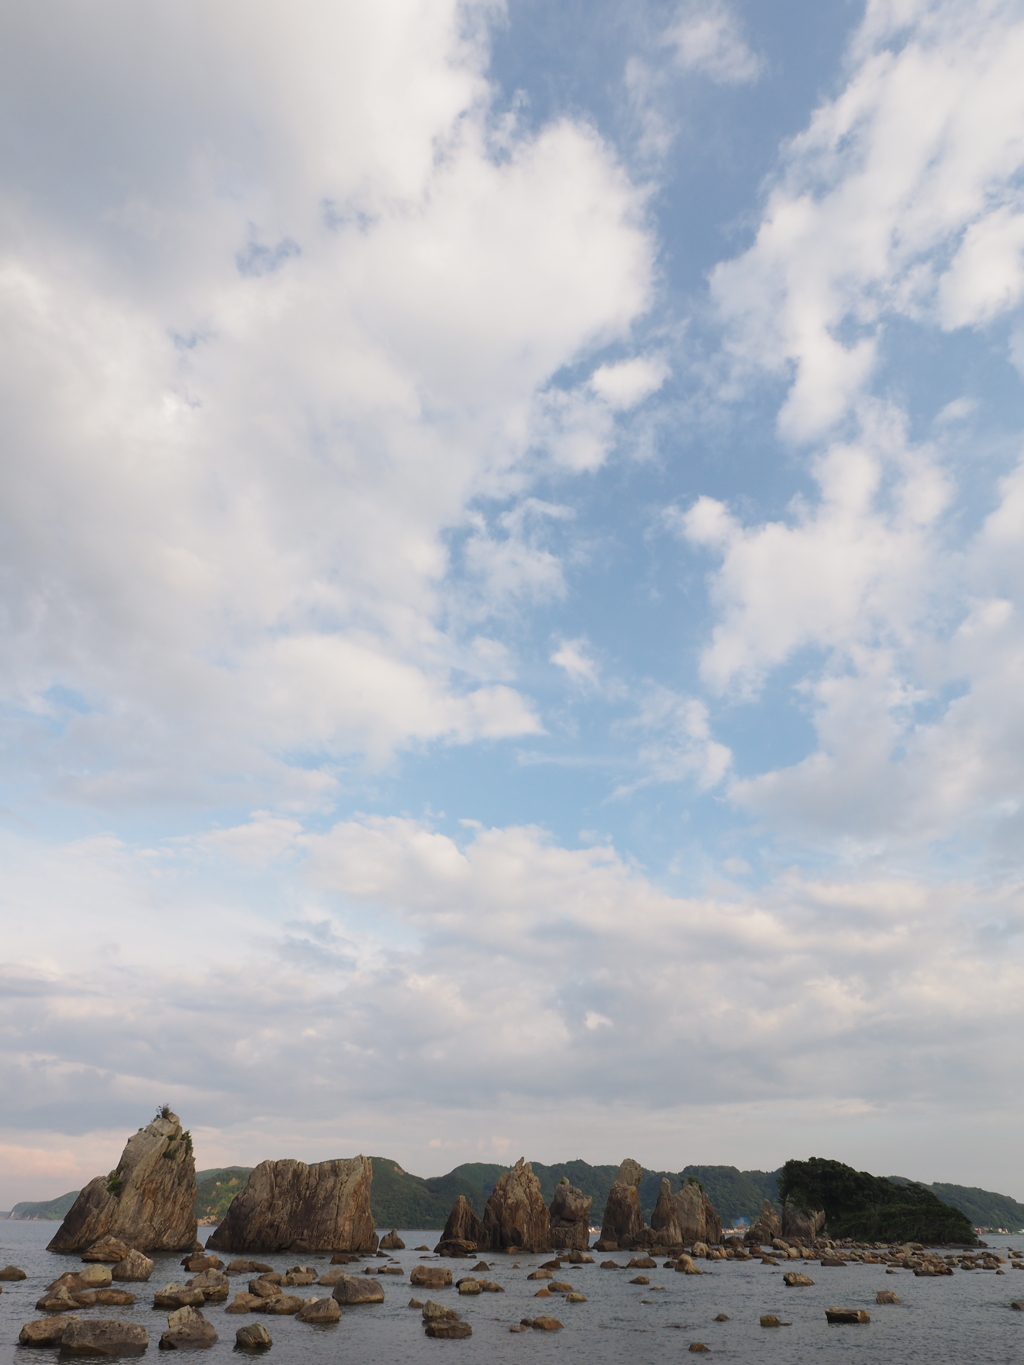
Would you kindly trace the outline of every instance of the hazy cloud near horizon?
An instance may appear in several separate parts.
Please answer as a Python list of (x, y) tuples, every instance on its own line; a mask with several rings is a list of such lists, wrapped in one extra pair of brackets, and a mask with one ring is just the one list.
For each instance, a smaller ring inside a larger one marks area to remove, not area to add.
[(871, 0), (856, 13), (844, 4), (598, 4), (572, 43), (574, 3), (407, 1), (76, 6), (11, 11), (2, 22), (0, 610), (2, 614), (4, 958), (0, 1204), (57, 1194), (112, 1164), (125, 1135), (170, 1101), (196, 1134), (200, 1164), (382, 1151), (423, 1175), (472, 1159), (714, 1161), (769, 1168), (812, 1149), (873, 1169), (999, 1188), (1017, 1197), (1022, 961), (1024, 397), (1024, 3)]

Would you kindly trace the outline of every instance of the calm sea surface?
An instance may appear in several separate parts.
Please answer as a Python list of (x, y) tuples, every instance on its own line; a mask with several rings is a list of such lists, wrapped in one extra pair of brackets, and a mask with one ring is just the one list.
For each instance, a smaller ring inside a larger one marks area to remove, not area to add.
[[(629, 1284), (636, 1273), (566, 1265), (556, 1276), (587, 1296), (587, 1303), (570, 1305), (560, 1298), (534, 1299), (539, 1284), (525, 1278), (546, 1256), (522, 1256), (516, 1270), (510, 1257), (484, 1256), (492, 1268), (487, 1277), (505, 1286), (506, 1293), (461, 1298), (454, 1288), (431, 1292), (409, 1287), (408, 1273), (421, 1259), (413, 1246), (436, 1243), (437, 1232), (401, 1232), (409, 1250), (395, 1254), (406, 1276), (384, 1276), (385, 1303), (344, 1308), (339, 1324), (319, 1328), (284, 1317), (224, 1314), (224, 1305), (208, 1305), (204, 1311), (221, 1336), (212, 1350), (194, 1353), (210, 1365), (239, 1365), (233, 1350), (236, 1328), (248, 1322), (263, 1321), (274, 1338), (267, 1365), (399, 1365), (456, 1361), (502, 1365), (566, 1362), (576, 1365), (663, 1365), (666, 1360), (690, 1360), (689, 1343), (703, 1341), (714, 1355), (730, 1361), (804, 1365), (835, 1361), (850, 1365), (891, 1363), (1024, 1365), (1024, 1312), (1010, 1310), (1011, 1300), (1024, 1298), (1024, 1273), (1006, 1267), (1006, 1273), (957, 1271), (952, 1277), (916, 1278), (909, 1270), (887, 1275), (883, 1266), (823, 1267), (790, 1262), (817, 1282), (812, 1288), (790, 1289), (782, 1284), (782, 1270), (752, 1262), (714, 1262), (701, 1278), (660, 1269), (648, 1272), (650, 1286)], [(44, 1251), (56, 1223), (0, 1221), (0, 1265), (14, 1263), (29, 1273), (26, 1281), (3, 1284), (0, 1299), (0, 1365), (51, 1359), (57, 1352), (20, 1348), (16, 1341), (23, 1322), (41, 1316), (34, 1307), (45, 1286), (65, 1270), (82, 1268), (80, 1260)], [(186, 1280), (177, 1256), (160, 1257), (149, 1284), (123, 1286), (139, 1296), (132, 1308), (87, 1308), (81, 1316), (123, 1317), (146, 1324), (154, 1353), (167, 1315), (151, 1307), (153, 1291), (171, 1280)], [(473, 1337), (458, 1342), (426, 1339), (419, 1311), (406, 1307), (412, 1294), (423, 1301), (430, 1296), (456, 1308), (473, 1327)], [(870, 1325), (829, 1327), (823, 1309), (833, 1305), (868, 1308)], [(544, 1313), (563, 1321), (563, 1332), (510, 1334), (509, 1325)], [(298, 1262), (326, 1266), (330, 1260), (307, 1255), (259, 1257), (281, 1271)], [(894, 1289), (903, 1301), (901, 1306), (875, 1305), (877, 1289)], [(770, 1312), (792, 1326), (763, 1330), (757, 1319)], [(469, 1272), (475, 1261), (444, 1261), (456, 1278)], [(306, 1297), (330, 1295), (331, 1290), (312, 1287), (288, 1291)], [(1005, 1256), (1003, 1239), (988, 1238), (990, 1247)], [(245, 1289), (247, 1277), (237, 1277), (231, 1289)], [(725, 1312), (731, 1320), (716, 1324), (715, 1315)], [(1022, 1247), (1024, 1239), (1010, 1239), (1008, 1245)]]

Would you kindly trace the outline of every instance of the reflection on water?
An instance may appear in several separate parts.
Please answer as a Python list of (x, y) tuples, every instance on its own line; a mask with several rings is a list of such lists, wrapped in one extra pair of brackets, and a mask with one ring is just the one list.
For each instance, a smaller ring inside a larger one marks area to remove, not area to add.
[[(1011, 1300), (1024, 1298), (1024, 1273), (1006, 1268), (1006, 1273), (958, 1271), (951, 1277), (917, 1278), (908, 1270), (887, 1276), (884, 1266), (802, 1267), (816, 1284), (791, 1290), (782, 1284), (783, 1267), (766, 1267), (757, 1262), (714, 1262), (700, 1278), (661, 1269), (647, 1272), (650, 1285), (629, 1284), (635, 1272), (601, 1270), (598, 1265), (564, 1266), (558, 1277), (588, 1297), (584, 1304), (566, 1304), (560, 1297), (535, 1299), (538, 1283), (526, 1278), (547, 1257), (487, 1255), (491, 1278), (507, 1292), (462, 1298), (456, 1290), (412, 1291), (407, 1274), (422, 1255), (411, 1249), (420, 1243), (435, 1244), (437, 1232), (402, 1232), (408, 1250), (394, 1253), (406, 1276), (384, 1276), (385, 1303), (344, 1309), (337, 1325), (316, 1328), (285, 1317), (226, 1315), (222, 1304), (204, 1309), (221, 1338), (202, 1358), (209, 1365), (239, 1365), (233, 1350), (236, 1329), (247, 1322), (264, 1322), (272, 1336), (271, 1365), (415, 1365), (452, 1359), (498, 1365), (556, 1361), (579, 1365), (659, 1365), (687, 1354), (689, 1343), (701, 1341), (724, 1360), (777, 1365), (842, 1364), (957, 1365), (972, 1359), (990, 1365), (1021, 1365), (1024, 1360), (1024, 1313), (1010, 1310)], [(33, 1307), (46, 1284), (81, 1261), (44, 1251), (57, 1225), (1, 1221), (0, 1264), (13, 1263), (28, 1271), (27, 1281), (3, 1284), (0, 1296), (0, 1364), (52, 1359), (56, 1352), (20, 1349), (16, 1341), (22, 1323), (40, 1315)], [(149, 1284), (126, 1286), (139, 1294), (132, 1308), (84, 1310), (82, 1315), (129, 1318), (147, 1325), (153, 1353), (167, 1315), (152, 1308), (153, 1291), (172, 1279), (184, 1279), (179, 1256), (162, 1256)], [(413, 1293), (422, 1300), (432, 1296), (456, 1308), (473, 1327), (473, 1337), (458, 1342), (426, 1339), (419, 1312), (406, 1306)], [(828, 1327), (823, 1310), (833, 1305), (868, 1308), (870, 1326)], [(545, 1313), (565, 1323), (562, 1333), (509, 1333), (510, 1325)], [(308, 1254), (260, 1257), (281, 1271), (300, 1261), (326, 1267), (330, 1259)], [(896, 1289), (901, 1306), (875, 1306), (878, 1289)], [(761, 1329), (759, 1315), (772, 1313), (790, 1326)], [(476, 1262), (442, 1261), (460, 1277)], [(296, 1291), (304, 1297), (323, 1296), (331, 1291), (312, 1287)], [(248, 1277), (237, 1277), (233, 1286), (244, 1290)], [(990, 1238), (990, 1245), (1003, 1256), (1006, 1248)], [(607, 1257), (624, 1264), (629, 1255)], [(713, 1321), (722, 1312), (729, 1321)]]

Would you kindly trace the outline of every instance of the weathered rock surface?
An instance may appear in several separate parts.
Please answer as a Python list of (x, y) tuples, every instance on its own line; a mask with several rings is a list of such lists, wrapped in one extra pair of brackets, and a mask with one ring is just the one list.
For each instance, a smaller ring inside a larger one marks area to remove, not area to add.
[(607, 1199), (598, 1249), (611, 1249), (610, 1244), (626, 1249), (649, 1244), (651, 1233), (645, 1224), (639, 1201), (639, 1186), (642, 1175), (642, 1167), (634, 1160), (627, 1158), (621, 1163)]
[(187, 1283), (188, 1289), (201, 1291), (205, 1302), (223, 1302), (227, 1299), (231, 1286), (231, 1282), (225, 1274), (216, 1270), (206, 1270), (192, 1277)]
[(449, 1249), (474, 1250), (486, 1241), (482, 1222), (465, 1196), (460, 1194), (454, 1203), (435, 1251), (442, 1252)]
[(328, 1324), (338, 1321), (341, 1316), (340, 1304), (332, 1297), (307, 1300), (295, 1316), (297, 1321), (315, 1324)]
[(260, 1322), (243, 1326), (236, 1331), (236, 1347), (243, 1350), (265, 1350), (270, 1348), (273, 1343), (268, 1329)]
[(831, 1324), (863, 1324), (870, 1323), (870, 1314), (863, 1309), (832, 1307), (825, 1310), (827, 1321)]
[(764, 1199), (759, 1217), (749, 1230), (745, 1237), (746, 1241), (755, 1245), (770, 1244), (782, 1236), (782, 1224), (778, 1213), (774, 1206), (768, 1199)]
[(184, 1350), (210, 1348), (218, 1339), (218, 1335), (213, 1324), (208, 1321), (200, 1310), (191, 1306), (183, 1306), (168, 1315), (168, 1328), (161, 1336), (159, 1342), (159, 1350)]
[(129, 1306), (135, 1302), (136, 1296), (128, 1291), (115, 1288), (105, 1288), (105, 1289), (81, 1291), (73, 1295), (76, 1303), (83, 1308), (97, 1305), (110, 1306)]
[(377, 1277), (346, 1275), (334, 1286), (333, 1297), (340, 1304), (345, 1305), (384, 1302), (384, 1288)]
[(155, 1308), (174, 1310), (185, 1306), (200, 1307), (205, 1301), (203, 1293), (200, 1289), (193, 1289), (180, 1282), (170, 1282), (155, 1293), (153, 1304)]
[(49, 1291), (65, 1287), (72, 1293), (76, 1291), (107, 1288), (111, 1285), (112, 1277), (110, 1269), (105, 1265), (96, 1264), (87, 1266), (80, 1272), (65, 1272), (48, 1286)]
[[(48, 1247), (57, 1253), (82, 1252), (103, 1237), (113, 1236), (141, 1251), (173, 1251), (189, 1249), (195, 1243), (197, 1226), (193, 1210), (196, 1197), (196, 1179), (191, 1137), (183, 1131), (178, 1117), (166, 1109), (128, 1140), (117, 1167), (107, 1176), (97, 1176), (84, 1187)], [(96, 1255), (97, 1260), (122, 1259)]]
[(797, 1272), (789, 1272), (783, 1275), (783, 1282), (790, 1287), (809, 1287), (814, 1285), (814, 1281), (810, 1277), (803, 1273)]
[(149, 1340), (147, 1331), (142, 1325), (119, 1319), (102, 1319), (86, 1320), (77, 1319), (68, 1321), (61, 1342), (61, 1351), (63, 1355), (84, 1356), (119, 1356), (143, 1353), (147, 1349)]
[(459, 1339), (466, 1338), (472, 1335), (472, 1328), (470, 1324), (461, 1320), (427, 1321), (425, 1328), (425, 1335), (432, 1338), (443, 1339)]
[(663, 1177), (657, 1203), (651, 1219), (651, 1240), (655, 1245), (666, 1246), (693, 1245), (699, 1243), (718, 1243), (721, 1239), (721, 1220), (711, 1200), (695, 1180), (684, 1180), (679, 1191), (673, 1193), (669, 1179)]
[(500, 1176), (486, 1205), (482, 1221), (482, 1243), (493, 1250), (519, 1249), (531, 1252), (541, 1252), (550, 1249), (550, 1215), (542, 1196), (539, 1179), (533, 1172), (531, 1164), (520, 1158), (513, 1169)]
[(65, 1313), (74, 1313), (80, 1306), (66, 1287), (62, 1286), (58, 1289), (47, 1293), (36, 1302), (35, 1307), (37, 1311), (50, 1315)]
[(311, 1165), (290, 1159), (263, 1162), (250, 1173), (246, 1188), (232, 1201), (226, 1216), (207, 1244), (209, 1249), (220, 1251), (313, 1251), (374, 1252), (378, 1244), (370, 1203), (372, 1165), (368, 1157), (358, 1156), (349, 1160), (327, 1161)]
[(381, 1250), (388, 1251), (405, 1249), (405, 1243), (399, 1236), (396, 1229), (392, 1228), (380, 1241), (379, 1246)]
[(876, 1294), (876, 1304), (898, 1305), (902, 1303), (899, 1297), (894, 1291), (879, 1290)]
[(453, 1309), (440, 1304), (433, 1300), (429, 1300), (421, 1306), (423, 1319), (427, 1321), (432, 1320), (458, 1320), (461, 1315)]
[(550, 1244), (553, 1249), (586, 1250), (589, 1246), (589, 1228), (592, 1197), (586, 1195), (563, 1177), (556, 1188), (549, 1211), (550, 1225)]
[(150, 1258), (135, 1248), (131, 1248), (125, 1257), (115, 1264), (111, 1272), (112, 1279), (123, 1282), (146, 1282), (152, 1274), (156, 1263)]
[(37, 1347), (52, 1347), (60, 1344), (68, 1324), (78, 1320), (74, 1317), (50, 1316), (29, 1322), (23, 1325), (19, 1334), (19, 1343), (24, 1346)]
[(0, 1281), (20, 1281), (26, 1279), (26, 1272), (12, 1265), (8, 1265), (0, 1271)]
[(420, 1264), (414, 1267), (410, 1274), (410, 1285), (428, 1288), (441, 1288), (452, 1284), (452, 1271), (444, 1267)]
[(803, 1211), (787, 1203), (783, 1206), (782, 1219), (782, 1237), (789, 1241), (795, 1241), (801, 1244), (811, 1245), (825, 1225), (826, 1218), (824, 1210), (809, 1212)]
[[(111, 1263), (120, 1262), (128, 1253), (130, 1249), (127, 1243), (117, 1237), (111, 1236), (105, 1236), (88, 1246), (81, 1256), (82, 1260), (88, 1262), (102, 1262)], [(51, 1242), (50, 1249), (54, 1249)]]
[(281, 1294), (270, 1298), (259, 1299), (252, 1311), (259, 1312), (272, 1316), (296, 1315), (303, 1307), (307, 1301), (300, 1296), (287, 1294)]
[(236, 1292), (232, 1301), (224, 1310), (227, 1314), (239, 1314), (253, 1312), (262, 1301), (260, 1297), (244, 1291)]

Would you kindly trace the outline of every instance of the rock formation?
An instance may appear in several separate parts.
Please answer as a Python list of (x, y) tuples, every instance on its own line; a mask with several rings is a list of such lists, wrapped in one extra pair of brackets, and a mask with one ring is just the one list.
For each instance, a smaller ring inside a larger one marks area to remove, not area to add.
[(746, 1235), (745, 1240), (756, 1245), (770, 1245), (773, 1240), (782, 1236), (782, 1224), (777, 1211), (769, 1199), (764, 1199), (759, 1217)]
[(786, 1240), (798, 1242), (802, 1245), (811, 1245), (826, 1223), (826, 1215), (824, 1210), (805, 1212), (786, 1202), (783, 1206), (782, 1221), (782, 1235)]
[(541, 1192), (540, 1184), (529, 1163), (520, 1158), (514, 1168), (500, 1176), (486, 1205), (482, 1221), (481, 1245), (497, 1251), (515, 1248), (533, 1253), (550, 1250), (550, 1217)]
[(663, 1246), (705, 1244), (721, 1243), (721, 1220), (715, 1207), (699, 1183), (691, 1179), (685, 1180), (679, 1191), (673, 1194), (669, 1180), (663, 1177), (656, 1207), (652, 1215), (651, 1226), (653, 1244)]
[(81, 1252), (101, 1238), (113, 1237), (140, 1251), (181, 1251), (195, 1244), (197, 1227), (194, 1211), (196, 1195), (195, 1167), (191, 1136), (182, 1130), (180, 1119), (165, 1106), (149, 1125), (130, 1138), (115, 1169), (107, 1177), (99, 1176), (90, 1181), (76, 1199), (47, 1249), (60, 1253)]
[(626, 1157), (621, 1164), (607, 1198), (600, 1240), (597, 1244), (598, 1250), (626, 1249), (649, 1244), (651, 1233), (645, 1224), (639, 1201), (639, 1184), (642, 1177), (642, 1167), (634, 1160)]
[(380, 1241), (379, 1245), (379, 1249), (384, 1251), (399, 1250), (405, 1249), (405, 1244), (398, 1234), (396, 1229), (392, 1228)]
[(246, 1188), (233, 1200), (222, 1223), (207, 1243), (208, 1249), (220, 1251), (309, 1252), (320, 1251), (375, 1252), (378, 1242), (370, 1206), (372, 1167), (369, 1158), (358, 1156), (348, 1160), (333, 1160), (310, 1165), (291, 1159), (261, 1162), (250, 1174)]
[(462, 1251), (475, 1250), (486, 1241), (482, 1222), (473, 1209), (472, 1205), (464, 1195), (459, 1195), (456, 1200), (448, 1217), (440, 1240), (434, 1251), (443, 1252), (455, 1249)]
[(563, 1177), (556, 1188), (550, 1208), (550, 1244), (552, 1249), (586, 1250), (589, 1246), (589, 1225), (592, 1197), (584, 1194)]

